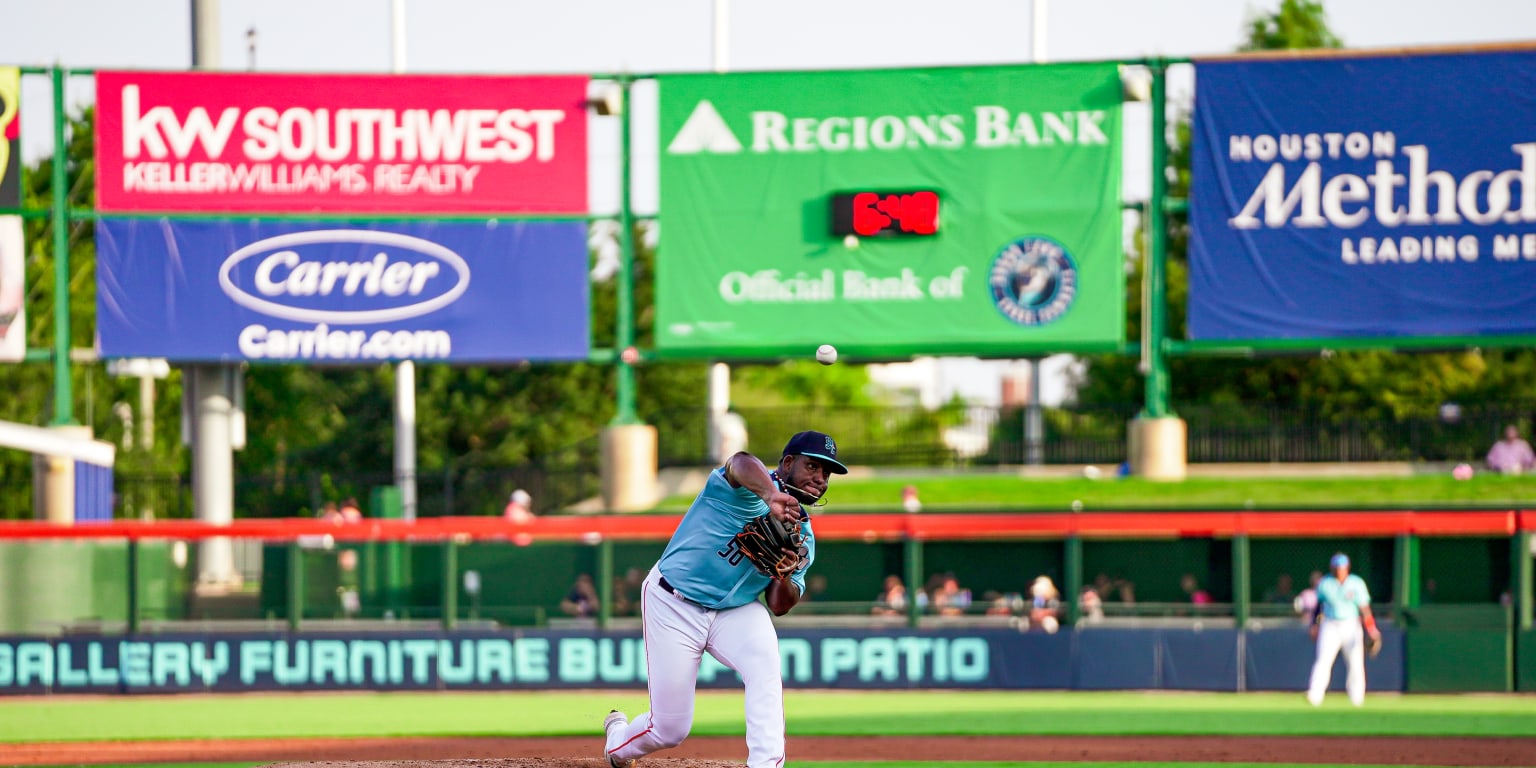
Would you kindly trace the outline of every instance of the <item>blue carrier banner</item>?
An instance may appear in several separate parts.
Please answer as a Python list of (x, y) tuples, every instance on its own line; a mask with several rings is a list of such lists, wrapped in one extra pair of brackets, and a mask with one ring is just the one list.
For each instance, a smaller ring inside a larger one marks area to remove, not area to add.
[(1197, 63), (1190, 221), (1189, 334), (1195, 339), (1278, 339), (1463, 336), (1536, 333), (1536, 52)]
[(585, 225), (580, 222), (334, 222), (105, 218), (97, 226), (99, 351), (106, 357), (159, 357), (183, 361), (246, 360), (343, 364), (405, 359), (477, 362), (586, 359), (590, 348), (588, 263)]

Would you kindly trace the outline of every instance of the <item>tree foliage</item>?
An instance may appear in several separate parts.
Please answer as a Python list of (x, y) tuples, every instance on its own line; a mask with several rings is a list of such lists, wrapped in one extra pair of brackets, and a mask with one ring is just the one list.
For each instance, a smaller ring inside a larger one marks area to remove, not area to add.
[[(1251, 359), (1176, 357), (1169, 360), (1171, 398), (1177, 410), (1214, 407), (1269, 413), (1302, 411), (1328, 418), (1387, 420), (1432, 417), (1443, 403), (1510, 404), (1509, 411), (1518, 414), (1522, 403), (1536, 402), (1536, 354), (1529, 350), (1471, 350), (1441, 352), (1341, 351)], [(1315, 0), (1283, 0), (1275, 12), (1251, 19), (1242, 51), (1338, 47), (1343, 43), (1328, 27), (1322, 3)], [(1089, 358), (1076, 385), (1079, 406), (1121, 407), (1142, 401), (1143, 380), (1134, 358), (1103, 356)], [(1171, 217), (1168, 224), (1167, 293), (1167, 329), (1171, 338), (1187, 338), (1188, 226), (1184, 217)], [(1188, 113), (1172, 118), (1169, 142), (1169, 196), (1189, 198), (1192, 136)], [(1140, 339), (1143, 248), (1138, 248), (1127, 286), (1128, 339)]]
[[(540, 500), (546, 505), (566, 503), (595, 489), (599, 433), (616, 411), (612, 366), (585, 363), (540, 365), (474, 366), (420, 365), (417, 378), (418, 472), (424, 486), (440, 493), (444, 484), (458, 484), (458, 514), (492, 510), (489, 501), (532, 476), (563, 472), (575, 480), (566, 494)], [(245, 370), (247, 446), (236, 454), (237, 514), (249, 517), (310, 512), (321, 500), (351, 494), (365, 499), (370, 486), (392, 482), (394, 366), (342, 367), (271, 364)], [(101, 364), (71, 365), (76, 420), (91, 427), (96, 437), (119, 443), (118, 496), (130, 495), (150, 475), (165, 477), (171, 499), (190, 471), (190, 456), (179, 440), (181, 381), (179, 370), (157, 385), (154, 450), (122, 443), (127, 422), (116, 415), (138, 407), (139, 381), (109, 377)], [(657, 426), (664, 438), (693, 429), (704, 413), (705, 374), (702, 364), (672, 363), (641, 366), (637, 371), (637, 410), (642, 419)], [(54, 271), (52, 219), (45, 217), (26, 220), (28, 346), (47, 349), (53, 342)], [(95, 334), (95, 258), (93, 221), (74, 221), (69, 234), (69, 311), (72, 348), (92, 348)], [(0, 419), (43, 426), (52, 420), (53, 373), (50, 364), (0, 365)], [(94, 207), (93, 114), (89, 110), (70, 122), (66, 157), (71, 208)], [(31, 459), (24, 451), (0, 451), (0, 517), (28, 517), (31, 509)], [(610, 281), (592, 286), (594, 345), (613, 345), (616, 286)], [(52, 157), (24, 168), (24, 207), (46, 211), (52, 202)], [(651, 307), (655, 249), (641, 248), (635, 266), (637, 307)], [(642, 311), (636, 322), (640, 347), (650, 345), (652, 312)], [(160, 499), (159, 514), (174, 514), (186, 505)], [(466, 467), (479, 472), (478, 486), (469, 487)]]
[(1344, 45), (1329, 27), (1321, 0), (1282, 0), (1278, 9), (1272, 14), (1256, 16), (1249, 21), (1248, 40), (1240, 47), (1242, 51), (1286, 50), (1319, 48), (1338, 48)]

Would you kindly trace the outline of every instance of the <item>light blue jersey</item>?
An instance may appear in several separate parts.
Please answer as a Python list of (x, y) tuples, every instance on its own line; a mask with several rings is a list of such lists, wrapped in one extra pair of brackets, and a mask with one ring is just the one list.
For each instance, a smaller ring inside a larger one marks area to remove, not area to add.
[[(758, 572), (737, 547), (735, 537), (747, 522), (768, 512), (767, 503), (746, 487), (732, 488), (723, 467), (711, 472), (706, 485), (680, 522), (658, 564), (661, 574), (684, 597), (711, 609), (727, 609), (753, 602), (769, 586), (770, 579)], [(805, 587), (805, 573), (815, 556), (815, 543), (808, 516), (802, 524), (808, 555), (805, 565), (790, 576), (803, 595)]]
[(1358, 575), (1349, 574), (1342, 583), (1332, 575), (1324, 577), (1318, 584), (1317, 592), (1323, 617), (1330, 619), (1358, 619), (1360, 615), (1360, 608), (1369, 605), (1371, 601), (1367, 585)]

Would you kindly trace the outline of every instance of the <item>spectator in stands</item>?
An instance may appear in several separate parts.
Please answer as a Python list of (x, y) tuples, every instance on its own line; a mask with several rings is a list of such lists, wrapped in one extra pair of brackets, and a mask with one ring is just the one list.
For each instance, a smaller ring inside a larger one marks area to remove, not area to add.
[(1097, 594), (1101, 603), (1116, 599), (1120, 602), (1127, 604), (1135, 604), (1135, 584), (1129, 580), (1117, 577), (1111, 577), (1104, 573), (1100, 573), (1094, 579), (1093, 588)]
[(1495, 443), (1487, 454), (1486, 461), (1490, 469), (1505, 474), (1520, 474), (1536, 467), (1536, 454), (1529, 443), (1521, 437), (1518, 428), (1512, 424), (1505, 427), (1503, 439)]
[(1276, 583), (1265, 591), (1262, 596), (1262, 601), (1267, 603), (1290, 604), (1294, 602), (1296, 596), (1294, 592), (1292, 577), (1287, 573), (1282, 573), (1276, 578)]
[(1102, 599), (1098, 591), (1091, 585), (1086, 585), (1078, 597), (1079, 622), (1096, 623), (1102, 621), (1104, 617)]
[(1303, 624), (1310, 626), (1313, 621), (1313, 615), (1317, 606), (1317, 587), (1324, 575), (1321, 571), (1313, 570), (1309, 577), (1310, 586), (1299, 593), (1293, 602), (1293, 610), (1300, 618)]
[(530, 521), (534, 518), (531, 508), (531, 496), (524, 490), (519, 488), (513, 491), (503, 513), (504, 518), (511, 521), (521, 523)]
[(922, 508), (922, 504), (919, 496), (917, 486), (908, 484), (902, 488), (902, 506), (905, 512), (912, 513), (920, 512)]
[(885, 579), (880, 593), (876, 598), (876, 603), (871, 612), (876, 615), (903, 615), (906, 611), (907, 602), (905, 586), (897, 575), (888, 575)]
[(1181, 588), (1189, 597), (1190, 604), (1199, 605), (1207, 605), (1213, 602), (1211, 595), (1199, 585), (1197, 578), (1192, 574), (1186, 573), (1181, 580)]
[(349, 619), (355, 618), (360, 614), (361, 608), (357, 569), (359, 557), (356, 549), (349, 547), (339, 551), (337, 556), (338, 576), (338, 585), (337, 589), (343, 617)]
[(982, 595), (983, 600), (987, 605), (986, 616), (1013, 616), (1013, 610), (1010, 597), (995, 590), (989, 590)]
[(641, 603), (641, 590), (648, 572), (638, 567), (631, 567), (626, 571), (623, 581), (623, 596), (637, 616)]
[(578, 576), (570, 591), (561, 603), (561, 610), (568, 615), (578, 617), (588, 617), (597, 615), (599, 605), (598, 598), (592, 578), (589, 574), (582, 573)]
[(956, 577), (952, 574), (946, 574), (941, 580), (938, 588), (933, 595), (933, 606), (940, 615), (949, 616), (956, 616), (963, 615), (970, 606), (972, 601), (970, 590), (961, 588)]
[(1030, 588), (1031, 598), (1029, 617), (1031, 628), (1039, 628), (1053, 634), (1059, 628), (1060, 606), (1060, 593), (1049, 576), (1041, 575), (1035, 579)]
[(338, 506), (335, 502), (326, 502), (318, 514), (317, 518), (328, 523), (339, 524), (344, 523), (345, 519)]
[(612, 587), (612, 601), (611, 616), (628, 616), (635, 615), (634, 604), (630, 602), (626, 593), (626, 583), (624, 578), (616, 576), (613, 580)]
[(356, 498), (349, 497), (341, 503), (339, 510), (344, 523), (354, 524), (362, 522), (363, 516)]

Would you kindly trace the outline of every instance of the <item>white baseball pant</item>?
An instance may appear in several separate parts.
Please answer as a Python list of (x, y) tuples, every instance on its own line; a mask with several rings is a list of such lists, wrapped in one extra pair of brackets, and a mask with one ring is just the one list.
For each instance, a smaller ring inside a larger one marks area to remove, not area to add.
[(1349, 700), (1357, 707), (1363, 704), (1366, 691), (1365, 662), (1365, 651), (1362, 625), (1359, 619), (1334, 619), (1324, 618), (1320, 623), (1316, 646), (1316, 658), (1311, 674), (1307, 697), (1308, 701), (1315, 706), (1320, 705), (1331, 678), (1333, 665), (1337, 656), (1342, 650), (1348, 667), (1346, 689)]
[(757, 601), (723, 611), (704, 608), (660, 587), (660, 569), (653, 566), (642, 587), (642, 619), (647, 670), (650, 711), (632, 719), (625, 733), (609, 749), (610, 756), (620, 764), (681, 743), (691, 730), (698, 669), (705, 651), (742, 676), (745, 688), (745, 715), (748, 768), (776, 768), (784, 762), (785, 738), (783, 696), (777, 635), (767, 608)]

